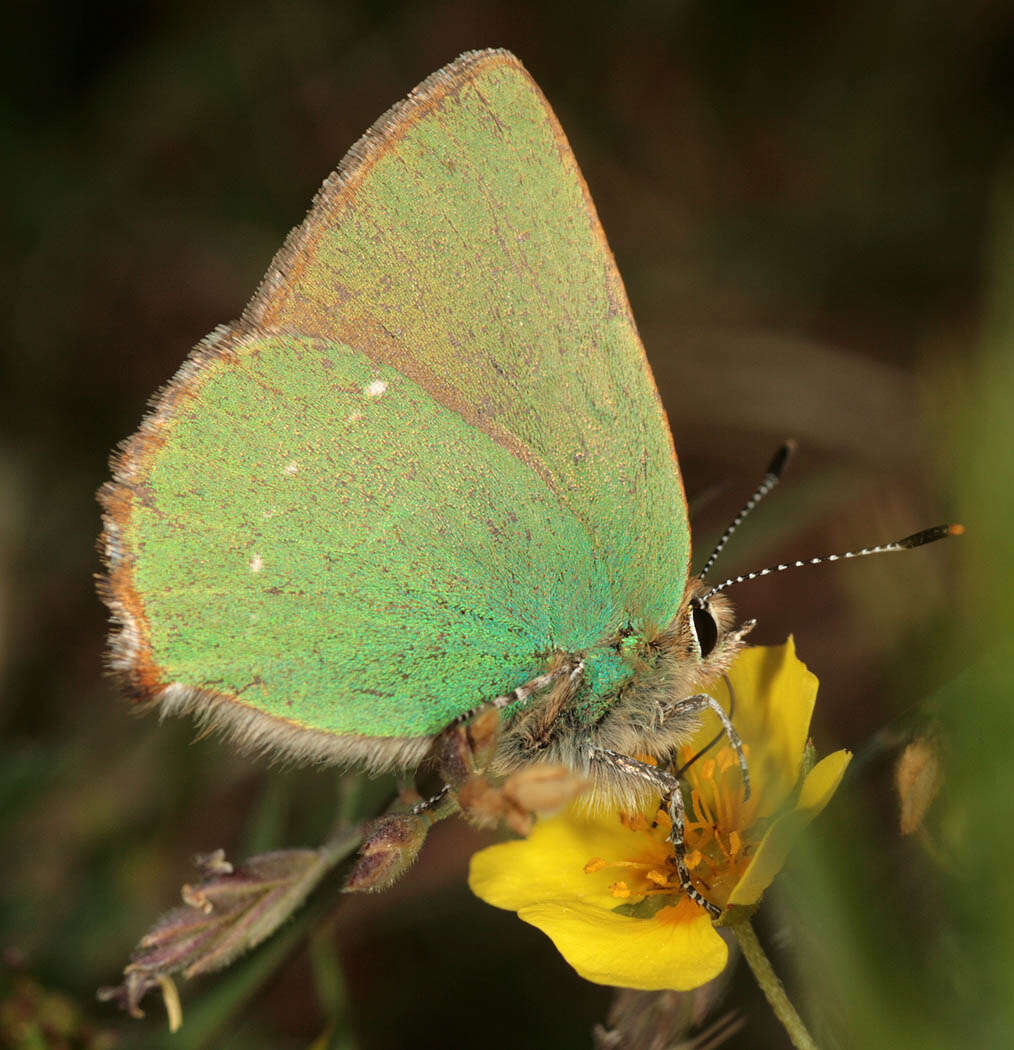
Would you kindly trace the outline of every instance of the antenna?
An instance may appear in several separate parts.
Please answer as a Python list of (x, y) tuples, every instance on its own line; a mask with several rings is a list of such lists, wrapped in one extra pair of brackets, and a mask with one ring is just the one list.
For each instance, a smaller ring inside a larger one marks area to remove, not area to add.
[(884, 544), (836, 554), (818, 556), (781, 564), (728, 579), (699, 596), (698, 601), (704, 603), (715, 594), (737, 584), (772, 574), (809, 565), (817, 565), (879, 553), (887, 553), (915, 548), (951, 536), (962, 535), (965, 530), (962, 524), (946, 524), (920, 531), (904, 538)]
[(760, 483), (738, 514), (724, 532), (697, 576), (703, 580), (716, 561), (727, 542), (749, 514), (778, 483), (785, 468), (797, 448), (796, 442), (790, 439), (783, 443), (772, 459)]

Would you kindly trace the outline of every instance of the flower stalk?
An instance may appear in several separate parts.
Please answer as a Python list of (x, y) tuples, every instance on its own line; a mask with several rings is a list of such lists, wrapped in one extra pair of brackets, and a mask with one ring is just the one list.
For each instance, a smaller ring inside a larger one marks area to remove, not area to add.
[(742, 918), (728, 924), (735, 936), (746, 961), (775, 1014), (785, 1029), (793, 1046), (798, 1050), (818, 1050), (817, 1045), (808, 1031), (788, 996), (782, 983), (776, 974), (748, 918)]

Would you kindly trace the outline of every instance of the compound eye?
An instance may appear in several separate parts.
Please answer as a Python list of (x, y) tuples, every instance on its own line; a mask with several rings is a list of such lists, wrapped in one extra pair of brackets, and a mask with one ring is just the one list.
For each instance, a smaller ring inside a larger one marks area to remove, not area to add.
[(692, 609), (692, 625), (702, 659), (707, 658), (715, 648), (718, 640), (718, 628), (715, 620), (707, 608), (695, 605)]

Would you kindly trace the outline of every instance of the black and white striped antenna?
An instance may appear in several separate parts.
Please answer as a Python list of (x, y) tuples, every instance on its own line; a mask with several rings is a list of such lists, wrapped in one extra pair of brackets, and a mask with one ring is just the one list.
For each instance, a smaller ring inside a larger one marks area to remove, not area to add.
[(901, 539), (887, 543), (836, 554), (822, 555), (780, 564), (734, 577), (731, 577), (699, 596), (698, 601), (704, 603), (712, 596), (734, 585), (791, 569), (855, 558), (872, 554), (887, 553), (911, 549), (952, 536), (961, 535), (965, 530), (962, 524), (946, 524), (923, 530)]
[(727, 542), (746, 518), (762, 500), (778, 483), (787, 465), (797, 448), (797, 443), (790, 439), (783, 443), (773, 457), (759, 485), (724, 532), (697, 576), (703, 580), (716, 561)]
[[(911, 549), (951, 536), (960, 535), (965, 531), (961, 524), (945, 524), (917, 532), (897, 541), (835, 554), (829, 554), (788, 562), (729, 578), (694, 599), (697, 605), (705, 603), (710, 597), (734, 585), (791, 569), (857, 558), (872, 554), (887, 553)], [(697, 576), (703, 581), (728, 541), (749, 514), (778, 483), (798, 444), (791, 439), (783, 443), (772, 459), (760, 483), (720, 538)]]

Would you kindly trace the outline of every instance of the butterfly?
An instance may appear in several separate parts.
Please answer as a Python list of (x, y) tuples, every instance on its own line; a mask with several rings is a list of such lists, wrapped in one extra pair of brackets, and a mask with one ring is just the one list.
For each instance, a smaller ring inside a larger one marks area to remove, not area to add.
[(114, 620), (110, 662), (130, 696), (167, 714), (190, 714), (252, 750), (379, 771), (419, 767), (445, 732), (485, 709), (499, 709), (502, 723), (489, 769), (502, 776), (533, 762), (559, 763), (592, 776), (601, 792), (645, 782), (671, 791), (673, 782), (641, 759), (668, 760), (713, 700), (696, 688), (728, 667), (751, 624), (736, 626), (729, 600), (691, 573), (687, 507), (673, 440), (617, 268), (575, 159), (550, 105), (516, 57), (504, 50), (468, 52), (428, 78), (367, 131), (320, 190), (306, 219), (287, 239), (240, 318), (200, 342), (114, 458), (112, 479), (101, 491), (105, 576), (99, 588)]

